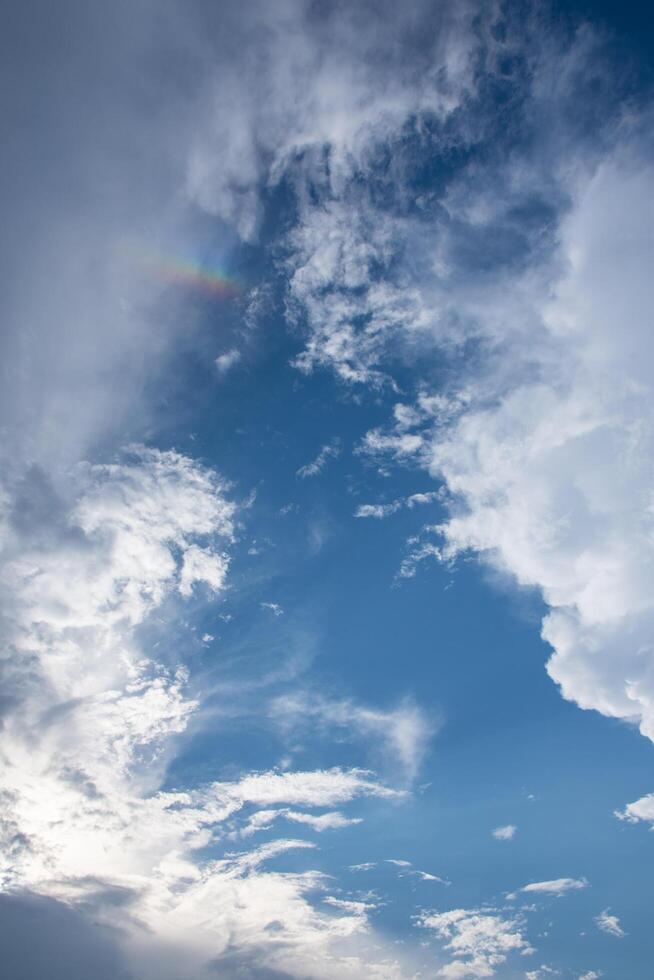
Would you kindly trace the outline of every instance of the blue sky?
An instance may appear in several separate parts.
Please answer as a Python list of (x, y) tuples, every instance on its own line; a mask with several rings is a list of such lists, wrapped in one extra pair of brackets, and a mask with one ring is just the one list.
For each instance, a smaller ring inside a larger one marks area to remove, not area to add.
[(633, 4), (339, 3), (140, 2), (100, 6), (24, 4), (10, 13), (2, 72), (9, 150), (2, 174), (2, 447), (0, 950), (13, 980), (101, 977), (126, 980), (499, 978), (503, 980), (648, 980), (652, 962), (650, 850), (654, 816), (653, 546), (652, 285), (652, 69), (647, 12)]

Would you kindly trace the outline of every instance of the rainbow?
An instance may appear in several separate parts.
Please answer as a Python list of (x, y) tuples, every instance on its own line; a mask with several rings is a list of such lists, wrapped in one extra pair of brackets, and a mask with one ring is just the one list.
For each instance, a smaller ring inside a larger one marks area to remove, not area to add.
[(236, 278), (230, 275), (222, 268), (188, 260), (168, 258), (147, 250), (139, 249), (137, 254), (134, 249), (129, 249), (132, 254), (149, 275), (164, 283), (203, 293), (209, 296), (224, 298), (236, 297), (243, 294), (245, 290), (243, 284)]

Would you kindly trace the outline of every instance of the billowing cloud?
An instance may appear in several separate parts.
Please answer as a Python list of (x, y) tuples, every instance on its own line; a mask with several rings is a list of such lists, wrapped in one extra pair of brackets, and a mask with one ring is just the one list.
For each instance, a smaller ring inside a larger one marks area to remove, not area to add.
[(620, 819), (630, 823), (636, 823), (640, 821), (649, 822), (654, 825), (654, 794), (649, 794), (631, 803), (627, 804), (623, 810), (614, 813)]
[(439, 529), (445, 544), (445, 558), (474, 549), (525, 586), (539, 587), (551, 610), (543, 622), (543, 637), (555, 648), (547, 670), (566, 696), (584, 707), (636, 722), (646, 736), (654, 734), (648, 650), (652, 623), (652, 606), (646, 587), (654, 556), (650, 545), (649, 462), (652, 455), (650, 382), (640, 367), (649, 360), (649, 333), (646, 327), (651, 279), (645, 269), (650, 222), (641, 206), (654, 175), (640, 160), (617, 157), (602, 164), (581, 191), (561, 230), (565, 272), (541, 312), (550, 336), (550, 353), (539, 361), (537, 380), (529, 381), (518, 358), (510, 385), (495, 405), (467, 410), (439, 436), (428, 453), (431, 471), (442, 478), (461, 505)]
[(440, 968), (438, 975), (453, 980), (490, 977), (496, 974), (495, 968), (505, 962), (510, 953), (517, 952), (525, 956), (534, 952), (524, 936), (524, 921), (520, 916), (508, 917), (493, 909), (455, 909), (445, 912), (426, 913), (420, 916), (419, 923), (423, 928), (431, 930), (440, 938), (445, 940), (444, 947), (454, 959)]
[[(236, 509), (216, 473), (180, 454), (136, 447), (112, 463), (75, 466), (57, 491), (38, 470), (11, 489), (4, 526), (3, 602), (11, 611), (4, 659), (2, 885), (93, 910), (98, 921), (122, 928), (122, 954), (139, 977), (201, 975), (210, 960), (237, 948), (246, 956), (279, 956), (291, 974), (311, 969), (302, 957), (322, 945), (324, 962), (315, 975), (340, 976), (339, 955), (327, 946), (367, 930), (366, 909), (332, 906), (328, 913), (309, 900), (325, 888), (325, 879), (315, 871), (287, 874), (267, 870), (267, 865), (292, 850), (311, 850), (309, 840), (273, 839), (247, 851), (202, 858), (199, 853), (231, 838), (236, 821), (252, 832), (276, 816), (312, 832), (341, 828), (358, 822), (333, 809), (363, 795), (391, 799), (401, 796), (362, 770), (250, 773), (237, 780), (176, 791), (161, 788), (174, 740), (183, 733), (200, 703), (187, 693), (188, 672), (183, 656), (163, 647), (148, 654), (144, 641), (150, 619), (202, 588), (210, 595), (224, 587)], [(282, 955), (287, 943), (304, 952)], [(284, 940), (271, 948), (271, 929)], [(172, 951), (168, 963), (158, 962), (166, 947)]]

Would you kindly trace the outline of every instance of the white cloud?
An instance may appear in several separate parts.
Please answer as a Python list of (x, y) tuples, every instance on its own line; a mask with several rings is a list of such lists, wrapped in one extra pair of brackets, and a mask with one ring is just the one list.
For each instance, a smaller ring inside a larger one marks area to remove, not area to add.
[(615, 811), (615, 816), (622, 820), (631, 823), (636, 823), (640, 821), (645, 821), (654, 824), (654, 794), (649, 794), (629, 804), (621, 811)]
[(442, 548), (433, 541), (434, 526), (425, 526), (420, 534), (412, 536), (407, 540), (408, 554), (402, 559), (398, 573), (399, 578), (409, 579), (414, 577), (421, 562), (431, 559), (438, 561), (443, 560)]
[(284, 815), (289, 821), (307, 825), (318, 832), (333, 829), (339, 829), (349, 826), (355, 825), (362, 822), (362, 818), (348, 818), (338, 811), (332, 811), (317, 815), (308, 814), (295, 811), (286, 811)]
[(530, 893), (549, 894), (560, 897), (569, 892), (583, 889), (588, 887), (588, 882), (584, 879), (563, 878), (559, 879), (551, 880), (530, 883), (522, 887), (519, 891), (530, 894)]
[[(188, 673), (178, 655), (162, 645), (146, 653), (147, 630), (154, 613), (163, 622), (167, 611), (199, 585), (222, 589), (236, 512), (218, 475), (181, 454), (136, 448), (113, 463), (75, 467), (57, 499), (51, 490), (40, 524), (34, 520), (35, 492), (45, 493), (43, 481), (13, 489), (11, 516), (4, 528), (3, 600), (12, 610), (11, 633), (3, 668), (8, 699), (3, 708), (2, 782), (5, 794), (1, 875), (3, 887), (24, 889), (83, 907), (93, 906), (95, 916), (119, 929), (124, 950), (137, 975), (171, 980), (180, 975), (201, 975), (205, 962), (234, 950), (295, 975), (356, 976), (363, 955), (374, 977), (377, 953), (354, 943), (347, 960), (339, 945), (367, 932), (366, 909), (333, 906), (329, 912), (317, 908), (315, 898), (327, 881), (317, 872), (277, 873), (266, 866), (292, 849), (311, 852), (310, 842), (281, 838), (250, 850), (207, 859), (198, 853), (229, 839), (233, 825), (268, 827), (275, 816), (322, 833), (357, 823), (334, 808), (361, 796), (395, 799), (402, 795), (378, 783), (369, 771), (336, 768), (306, 772), (262, 772), (186, 790), (160, 789), (174, 744), (200, 705), (187, 695)], [(15, 523), (23, 505), (21, 494), (32, 503), (30, 524)], [(270, 941), (272, 925), (284, 938), (283, 947)], [(123, 896), (118, 906), (106, 897), (117, 890)]]
[(495, 828), (492, 832), (492, 836), (497, 840), (504, 841), (512, 840), (518, 828), (514, 825), (510, 824)]
[(447, 557), (473, 549), (526, 586), (538, 586), (551, 609), (543, 624), (543, 637), (555, 648), (547, 669), (566, 697), (605, 714), (637, 722), (645, 735), (654, 736), (654, 689), (651, 685), (648, 654), (654, 610), (646, 586), (654, 559), (651, 543), (652, 511), (648, 488), (652, 422), (650, 381), (640, 367), (650, 358), (647, 319), (651, 281), (644, 258), (650, 218), (641, 206), (654, 182), (654, 173), (646, 166), (618, 158), (605, 162), (579, 194), (576, 205), (562, 228), (562, 250), (568, 268), (542, 313), (551, 338), (550, 353), (542, 363), (538, 382), (527, 381), (517, 360), (512, 385), (495, 406), (468, 411), (434, 442), (430, 466), (464, 505), (441, 528)]
[(357, 796), (375, 796), (392, 799), (400, 795), (398, 791), (385, 787), (377, 782), (369, 771), (358, 769), (347, 770), (334, 768), (327, 770), (317, 770), (306, 772), (268, 772), (249, 775), (235, 783), (215, 784), (231, 798), (244, 802), (261, 804), (287, 803), (296, 805), (329, 806), (347, 802)]
[(386, 863), (393, 864), (401, 869), (398, 873), (399, 877), (413, 876), (418, 878), (423, 881), (429, 881), (436, 882), (448, 886), (452, 883), (439, 876), (412, 867), (412, 863), (403, 859), (386, 859)]
[(227, 374), (230, 370), (232, 368), (240, 362), (242, 355), (240, 351), (236, 348), (231, 348), (218, 356), (214, 362), (219, 374), (223, 375)]
[(323, 446), (314, 460), (298, 469), (296, 475), (303, 479), (318, 475), (325, 467), (329, 459), (338, 457), (341, 451), (340, 442), (337, 438)]
[(419, 925), (434, 932), (440, 938), (446, 941), (443, 947), (454, 957), (452, 961), (440, 968), (438, 975), (454, 980), (495, 976), (495, 968), (503, 964), (510, 953), (517, 952), (527, 955), (533, 951), (524, 936), (524, 922), (520, 916), (506, 917), (494, 910), (455, 909), (441, 913), (424, 913), (419, 918)]
[(586, 972), (582, 975), (579, 976), (578, 980), (598, 980), (602, 977), (602, 973), (592, 970)]
[(602, 931), (617, 938), (624, 938), (626, 934), (620, 924), (618, 917), (611, 914), (607, 908), (595, 918), (595, 922), (598, 928)]
[(395, 501), (387, 504), (380, 504), (372, 505), (368, 504), (360, 505), (355, 512), (354, 516), (357, 518), (371, 518), (382, 519), (398, 511), (402, 506), (400, 501)]
[[(244, 239), (256, 236), (261, 217), (260, 188), (275, 183), (290, 171), (299, 182), (303, 172), (337, 193), (359, 166), (365, 166), (371, 151), (417, 112), (443, 119), (457, 106), (472, 75), (471, 54), (475, 42), (470, 27), (473, 14), (468, 4), (440, 8), (435, 16), (432, 5), (420, 2), (408, 13), (385, 4), (385, 14), (374, 22), (357, 8), (326, 12), (319, 20), (305, 2), (290, 2), (274, 9), (259, 2), (244, 12), (229, 4), (214, 16), (220, 27), (229, 22), (232, 41), (237, 41), (238, 58), (230, 57), (233, 47), (213, 52), (215, 69), (189, 156), (187, 184), (189, 193), (202, 208), (234, 224)], [(338, 242), (331, 247), (327, 228), (313, 274), (319, 279), (338, 259)], [(418, 24), (422, 26), (426, 45), (418, 51), (411, 42)], [(330, 149), (329, 174), (324, 173), (323, 149)], [(356, 270), (359, 256), (343, 260)]]
[[(340, 829), (350, 826), (354, 826), (362, 822), (361, 818), (347, 817), (339, 811), (329, 811), (318, 814), (312, 814), (298, 811), (287, 808), (279, 808), (256, 811), (249, 816), (245, 825), (236, 832), (232, 833), (232, 837), (247, 837), (264, 830), (269, 830), (277, 820), (282, 819), (298, 824), (304, 825), (319, 833), (329, 830)], [(307, 805), (315, 805), (311, 803)]]
[(278, 697), (271, 705), (272, 715), (282, 727), (290, 729), (309, 723), (312, 727), (317, 723), (326, 729), (334, 728), (346, 731), (370, 745), (370, 750), (378, 753), (382, 749), (382, 758), (392, 769), (396, 768), (404, 779), (410, 782), (416, 777), (431, 740), (439, 726), (437, 721), (429, 718), (422, 709), (406, 698), (398, 707), (388, 710), (371, 708), (349, 700), (340, 700), (306, 694), (295, 694)]
[(276, 617), (282, 616), (284, 612), (283, 608), (277, 603), (272, 602), (268, 601), (264, 601), (260, 603), (261, 608), (268, 609)]
[(441, 877), (428, 872), (422, 871), (417, 869), (411, 872), (419, 878), (424, 881), (433, 881), (449, 886), (451, 882)]
[(380, 519), (384, 518), (393, 514), (404, 507), (409, 509), (433, 503), (440, 498), (440, 494), (437, 492), (417, 493), (413, 494), (404, 499), (395, 500), (385, 504), (368, 504), (360, 505), (355, 512), (354, 516), (358, 518), (365, 518), (370, 517)]

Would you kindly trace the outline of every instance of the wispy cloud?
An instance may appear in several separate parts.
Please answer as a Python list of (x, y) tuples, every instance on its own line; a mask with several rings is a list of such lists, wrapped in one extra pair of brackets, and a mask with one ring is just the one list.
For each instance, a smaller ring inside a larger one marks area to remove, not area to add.
[(393, 514), (403, 508), (413, 509), (418, 506), (422, 506), (436, 502), (440, 499), (441, 495), (438, 491), (428, 491), (430, 492), (416, 493), (402, 499), (397, 499), (384, 504), (368, 504), (360, 505), (355, 512), (354, 516), (358, 518), (366, 518), (370, 517), (380, 519), (384, 518)]
[(276, 618), (284, 614), (284, 609), (277, 603), (269, 601), (262, 601), (260, 604), (261, 608), (269, 610)]
[(297, 470), (296, 475), (303, 479), (316, 476), (324, 469), (330, 459), (337, 458), (341, 452), (340, 440), (336, 438), (323, 446), (316, 457), (310, 462)]
[(560, 897), (569, 892), (584, 889), (588, 887), (588, 881), (585, 879), (561, 878), (558, 879), (534, 882), (528, 884), (519, 889), (520, 892), (530, 894), (545, 894)]
[(397, 875), (401, 877), (413, 876), (423, 881), (437, 882), (448, 886), (452, 883), (437, 875), (414, 868), (411, 862), (403, 859), (389, 859), (385, 862), (396, 866), (401, 869)]
[(392, 769), (397, 768), (402, 779), (411, 782), (417, 775), (430, 743), (439, 726), (439, 720), (431, 718), (419, 707), (407, 699), (394, 708), (387, 710), (369, 707), (347, 699), (339, 700), (311, 694), (299, 693), (279, 697), (271, 704), (271, 713), (281, 726), (290, 729), (308, 724), (343, 731), (369, 745), (373, 755), (381, 751), (382, 760)]

